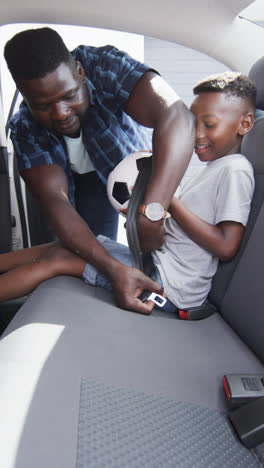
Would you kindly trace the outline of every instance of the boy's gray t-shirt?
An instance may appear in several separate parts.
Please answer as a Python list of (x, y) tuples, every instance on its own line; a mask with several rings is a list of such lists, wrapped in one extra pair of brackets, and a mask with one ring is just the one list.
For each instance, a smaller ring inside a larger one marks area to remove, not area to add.
[[(188, 180), (175, 194), (190, 211), (208, 223), (215, 225), (223, 221), (233, 221), (241, 223), (246, 226), (249, 214), (254, 188), (254, 176), (252, 167), (249, 161), (240, 154), (232, 154), (207, 163), (195, 176)], [(202, 304), (210, 291), (212, 279), (218, 266), (218, 259), (205, 249), (194, 242), (184, 232), (174, 219), (168, 218), (165, 222), (166, 231), (165, 242), (161, 249), (153, 253), (153, 258), (161, 276), (167, 297), (179, 308), (185, 308)]]

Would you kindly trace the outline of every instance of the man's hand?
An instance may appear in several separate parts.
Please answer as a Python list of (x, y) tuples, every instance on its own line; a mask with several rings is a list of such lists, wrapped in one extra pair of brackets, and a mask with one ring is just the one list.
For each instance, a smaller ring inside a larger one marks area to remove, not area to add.
[(141, 248), (141, 251), (144, 253), (158, 249), (163, 245), (164, 241), (165, 232), (164, 225), (164, 220), (154, 222), (147, 219), (146, 216), (140, 214), (137, 219), (137, 223), (138, 235)]
[[(164, 220), (154, 222), (149, 220), (143, 215), (139, 214), (137, 220), (137, 228), (138, 234), (141, 250), (144, 254), (154, 250), (159, 249), (163, 245), (164, 241), (165, 231), (164, 224)], [(127, 209), (121, 209), (120, 212), (127, 216)]]
[(143, 274), (140, 270), (123, 265), (116, 270), (114, 277), (112, 277), (112, 285), (116, 300), (119, 307), (147, 315), (150, 315), (155, 305), (150, 299), (145, 302), (142, 302), (138, 297), (145, 289), (164, 296), (163, 289), (160, 285)]

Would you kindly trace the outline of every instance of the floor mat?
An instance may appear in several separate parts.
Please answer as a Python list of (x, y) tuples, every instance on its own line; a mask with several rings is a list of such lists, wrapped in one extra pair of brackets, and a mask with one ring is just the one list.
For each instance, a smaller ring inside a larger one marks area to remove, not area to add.
[(225, 415), (216, 410), (184, 402), (180, 402), (153, 395), (137, 392), (129, 389), (110, 386), (82, 378), (81, 385), (77, 463), (77, 468), (158, 468), (162, 467), (193, 468), (233, 468), (237, 465), (241, 468), (252, 468), (264, 466), (259, 459), (261, 452), (257, 453), (246, 449), (236, 438)]

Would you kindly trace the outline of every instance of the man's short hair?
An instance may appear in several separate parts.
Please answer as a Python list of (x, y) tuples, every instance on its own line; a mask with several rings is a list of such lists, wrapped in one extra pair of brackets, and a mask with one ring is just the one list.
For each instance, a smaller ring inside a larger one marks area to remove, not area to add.
[(17, 34), (5, 44), (4, 55), (11, 74), (16, 83), (23, 79), (43, 78), (47, 74), (54, 71), (61, 63), (68, 63), (72, 60), (72, 56), (63, 41), (60, 35), (54, 30), (45, 26), (44, 28), (32, 29), (23, 31)]
[(241, 98), (247, 98), (255, 110), (256, 104), (256, 88), (254, 83), (248, 77), (237, 72), (225, 72), (216, 75), (212, 75), (207, 77), (194, 86), (193, 91), (195, 95), (205, 92), (219, 92), (224, 93), (229, 96), (235, 96)]

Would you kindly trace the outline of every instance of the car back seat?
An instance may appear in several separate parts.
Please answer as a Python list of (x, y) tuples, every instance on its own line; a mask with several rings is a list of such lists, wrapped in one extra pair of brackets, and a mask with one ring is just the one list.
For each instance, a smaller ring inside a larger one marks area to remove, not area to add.
[(212, 289), (210, 293), (210, 299), (218, 308), (224, 318), (264, 363), (263, 331), (264, 327), (264, 315), (262, 311), (264, 303), (262, 276), (262, 271), (264, 263), (264, 251), (262, 245), (264, 229), (264, 129), (264, 57), (256, 62), (250, 71), (249, 76), (257, 85), (257, 108), (254, 127), (250, 133), (244, 137), (242, 145), (242, 152), (250, 161), (254, 167), (255, 185), (255, 190), (252, 202), (250, 216), (244, 237), (239, 252), (231, 262), (221, 264), (214, 278)]
[[(264, 302), (264, 289), (262, 285), (263, 263), (264, 208), (262, 199), (242, 250), (234, 264), (222, 267), (214, 286), (220, 281), (223, 295), (216, 300), (220, 312), (204, 320), (192, 322), (178, 320), (173, 316), (157, 311), (148, 317), (116, 308), (110, 292), (88, 286), (76, 278), (60, 277), (47, 281), (37, 288), (6, 329), (0, 343), (0, 412), (0, 436), (5, 441), (0, 452), (0, 466), (7, 468), (43, 468), (49, 466), (60, 468), (143, 467), (216, 468), (240, 466), (246, 468), (264, 466), (264, 443), (253, 450), (246, 449), (237, 439), (228, 422), (222, 382), (222, 375), (236, 373), (264, 373), (264, 342), (262, 335), (264, 320), (262, 310)], [(245, 154), (254, 164), (256, 171), (256, 195), (264, 166), (263, 150), (264, 144), (263, 117), (244, 141)]]

